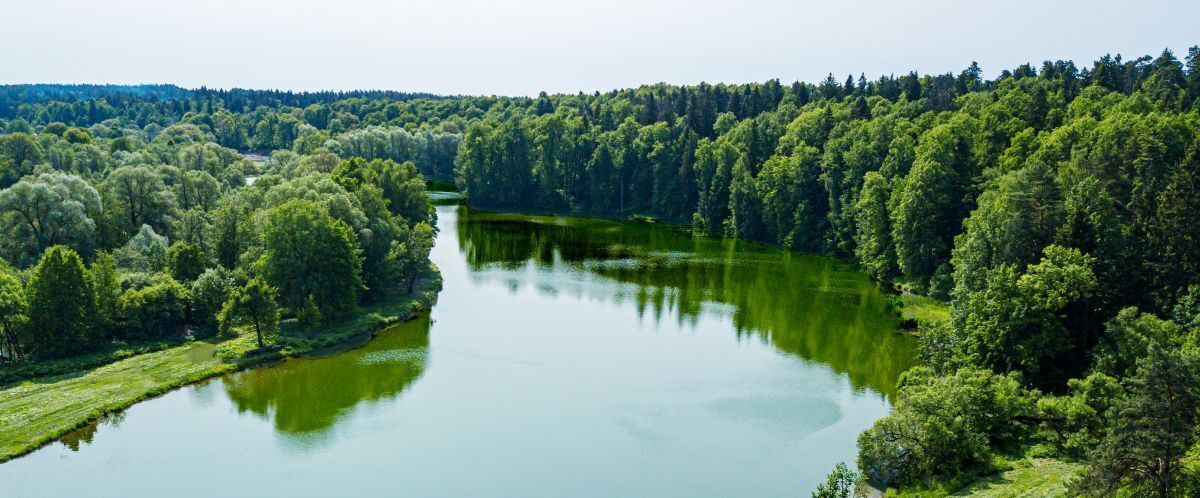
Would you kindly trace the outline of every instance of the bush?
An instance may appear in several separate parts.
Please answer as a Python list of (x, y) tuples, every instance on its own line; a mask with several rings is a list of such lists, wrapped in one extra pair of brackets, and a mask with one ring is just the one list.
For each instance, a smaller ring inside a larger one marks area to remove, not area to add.
[(139, 289), (126, 291), (117, 299), (117, 315), (122, 326), (118, 329), (124, 337), (141, 339), (165, 337), (171, 329), (184, 323), (187, 318), (192, 298), (190, 290), (174, 279), (165, 275), (159, 275), (151, 285)]
[(1014, 375), (999, 375), (989, 370), (974, 368), (962, 368), (949, 375), (939, 376), (927, 367), (917, 367), (901, 376), (899, 393), (893, 412), (859, 436), (859, 467), (872, 483), (882, 486), (928, 481), (984, 463), (992, 449), (1017, 444), (1028, 434), (1028, 428), (1020, 421), (1029, 419), (1034, 414), (1034, 397), (1022, 387)]
[(192, 302), (192, 320), (205, 335), (214, 335), (217, 331), (218, 325), (217, 316), (228, 297), (233, 286), (233, 278), (230, 272), (222, 267), (209, 268), (203, 273), (191, 284)]
[(319, 325), (321, 321), (321, 315), (320, 310), (313, 295), (310, 293), (304, 304), (300, 309), (296, 317), (300, 323), (308, 327), (315, 327)]
[(858, 478), (858, 474), (849, 470), (845, 463), (839, 462), (831, 472), (827, 475), (826, 482), (818, 485), (817, 489), (811, 494), (812, 498), (848, 498), (852, 495), (855, 483)]
[(1044, 439), (1064, 455), (1077, 458), (1083, 456), (1100, 442), (1108, 425), (1109, 409), (1124, 398), (1124, 391), (1118, 380), (1103, 373), (1094, 373), (1085, 379), (1071, 379), (1068, 383), (1070, 394), (1066, 396), (1045, 396), (1037, 401), (1037, 405)]

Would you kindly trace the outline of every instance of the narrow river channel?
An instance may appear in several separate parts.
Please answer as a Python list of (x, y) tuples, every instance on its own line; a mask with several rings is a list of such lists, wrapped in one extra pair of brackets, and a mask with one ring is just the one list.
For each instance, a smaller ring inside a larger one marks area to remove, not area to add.
[(896, 376), (913, 363), (913, 345), (887, 310), (886, 297), (855, 267), (831, 259), (784, 252), (741, 241), (692, 237), (686, 230), (654, 224), (486, 213), (455, 206), (438, 207), (439, 234), (432, 256), (444, 275), (444, 290), (431, 313), (384, 331), (362, 348), (322, 358), (303, 359), (215, 379), (152, 399), (22, 458), (0, 465), (0, 497), (254, 496), (319, 497), (806, 497), (837, 461), (853, 463), (857, 434), (886, 413)]

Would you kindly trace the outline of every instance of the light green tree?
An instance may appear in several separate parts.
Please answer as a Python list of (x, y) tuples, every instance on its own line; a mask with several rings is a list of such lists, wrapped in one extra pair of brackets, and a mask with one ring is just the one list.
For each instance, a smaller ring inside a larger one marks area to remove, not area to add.
[(259, 348), (265, 348), (265, 338), (274, 335), (278, 330), (280, 312), (276, 299), (277, 291), (262, 279), (257, 277), (252, 279), (245, 285), (234, 290), (224, 304), (218, 317), (222, 334), (228, 334), (235, 326), (253, 326)]
[(22, 326), (26, 320), (27, 302), (23, 284), (10, 269), (4, 268), (0, 273), (0, 325), (3, 329), (3, 351), (9, 359), (17, 358), (23, 355), (23, 350), (17, 328)]
[(100, 213), (101, 205), (99, 193), (80, 177), (61, 173), (45, 173), (37, 176), (25, 178), (0, 193), (0, 210), (3, 214), (3, 223), (13, 235), (20, 242), (31, 257), (36, 258), (49, 246), (62, 244), (86, 251), (90, 249), (96, 224), (92, 217)]

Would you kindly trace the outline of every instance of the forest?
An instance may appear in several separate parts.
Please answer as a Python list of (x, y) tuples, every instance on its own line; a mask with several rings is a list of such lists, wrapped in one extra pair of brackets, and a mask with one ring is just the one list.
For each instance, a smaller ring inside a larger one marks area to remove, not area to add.
[[(312, 155), (278, 151), (268, 161), (257, 161), (218, 143), (210, 117), (193, 114), (173, 118), (171, 112), (193, 101), (161, 100), (170, 93), (136, 91), (121, 95), (131, 114), (117, 113), (106, 99), (21, 104), (20, 114), (36, 108), (38, 117), (7, 120), (0, 144), (1, 183), (0, 290), (0, 372), (8, 381), (79, 367), (78, 358), (108, 358), (105, 353), (194, 338), (228, 337), (243, 329), (253, 333), (260, 349), (267, 348), (282, 320), (291, 319), (308, 328), (353, 314), (361, 303), (371, 303), (390, 294), (412, 293), (415, 280), (426, 271), (434, 235), (433, 212), (425, 191), (425, 179), (411, 159), (431, 164), (428, 154), (448, 137), (453, 154), (453, 136), (367, 128), (345, 136), (344, 157), (324, 149)], [(70, 108), (82, 110), (82, 115), (57, 121)], [(9, 89), (5, 92), (26, 96), (27, 89)], [(47, 123), (44, 112), (57, 113)]]
[[(388, 92), (314, 93), (138, 87), (0, 86), (0, 209), (2, 213), (0, 301), (5, 356), (13, 366), (191, 330), (215, 335), (232, 326), (272, 329), (282, 315), (309, 322), (343, 314), (397, 282), (410, 282), (428, 253), (432, 235), (423, 179), (456, 180), (471, 205), (490, 208), (655, 219), (692, 226), (697, 236), (726, 235), (853, 261), (895, 294), (926, 296), (949, 303), (950, 320), (921, 324), (917, 334), (922, 364), (901, 376), (893, 411), (860, 436), (857, 466), (865, 482), (881, 489), (933, 489), (989, 472), (1005, 455), (1034, 454), (1083, 464), (1073, 495), (1200, 495), (1200, 107), (1200, 46), (1181, 59), (1170, 52), (1130, 59), (1107, 55), (1082, 68), (1067, 60), (1021, 65), (987, 80), (975, 63), (957, 74), (828, 77), (819, 83), (652, 85), (607, 92), (509, 97), (446, 97)], [(850, 471), (839, 466), (819, 496), (845, 496)], [(242, 156), (250, 151), (271, 154), (263, 163)]]

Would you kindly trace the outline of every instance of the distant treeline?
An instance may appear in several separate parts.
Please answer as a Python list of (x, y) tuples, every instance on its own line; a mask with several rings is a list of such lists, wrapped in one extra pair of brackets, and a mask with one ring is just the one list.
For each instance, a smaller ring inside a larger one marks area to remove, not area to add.
[(326, 104), (351, 98), (400, 101), (423, 99), (451, 98), (428, 93), (371, 90), (295, 92), (286, 90), (214, 89), (203, 87), (196, 89), (187, 89), (174, 85), (51, 84), (10, 84), (0, 86), (0, 118), (14, 118), (18, 105), (25, 103), (37, 103), (57, 100), (64, 101), (106, 100), (111, 103), (124, 102), (135, 100), (214, 100), (222, 102), (222, 108), (244, 110), (264, 105), (272, 107), (288, 106), (303, 107), (314, 104)]

